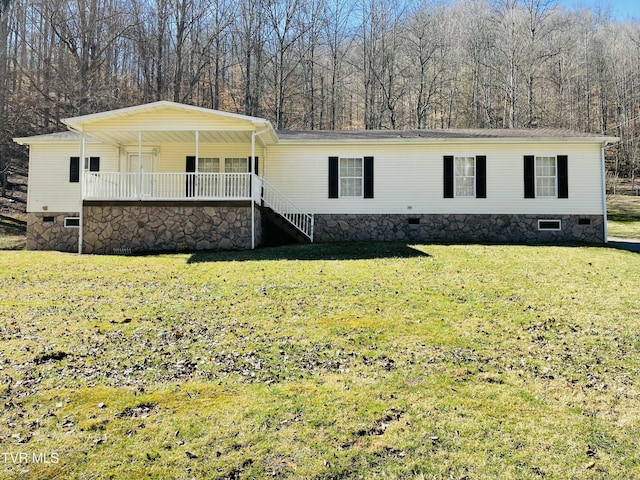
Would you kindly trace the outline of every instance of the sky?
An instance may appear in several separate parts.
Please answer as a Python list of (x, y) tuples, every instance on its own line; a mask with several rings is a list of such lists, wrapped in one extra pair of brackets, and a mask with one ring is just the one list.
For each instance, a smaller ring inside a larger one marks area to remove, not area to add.
[(598, 7), (605, 8), (609, 8), (613, 17), (617, 20), (623, 22), (627, 20), (634, 19), (640, 21), (640, 0), (560, 0), (559, 3), (565, 5), (568, 9), (584, 7), (595, 11)]

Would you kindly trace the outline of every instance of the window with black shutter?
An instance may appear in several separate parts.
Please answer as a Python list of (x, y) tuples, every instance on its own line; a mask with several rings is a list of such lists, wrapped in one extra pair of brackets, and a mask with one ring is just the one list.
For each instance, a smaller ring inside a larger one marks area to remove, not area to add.
[(476, 198), (487, 198), (486, 179), (486, 156), (476, 156)]
[(69, 181), (71, 183), (78, 183), (80, 176), (80, 157), (70, 157)]
[(364, 198), (374, 198), (374, 157), (366, 156), (364, 159)]
[(444, 156), (443, 159), (444, 177), (443, 182), (444, 180), (443, 190), (444, 194), (444, 198), (454, 198), (454, 156)]
[(186, 166), (185, 170), (187, 174), (186, 177), (186, 196), (191, 197), (195, 196), (195, 192), (196, 184), (195, 175), (189, 175), (190, 173), (194, 173), (196, 170), (196, 156), (186, 156)]
[(524, 198), (568, 198), (568, 155), (548, 156), (534, 156), (524, 156)]
[(568, 189), (568, 155), (557, 155), (557, 183), (558, 189), (557, 194), (558, 198), (568, 198), (569, 194)]
[(339, 168), (339, 157), (329, 157), (328, 162), (328, 198), (339, 198), (339, 176), (338, 172)]
[(486, 156), (443, 156), (443, 194), (444, 198), (466, 197), (486, 198)]
[(89, 157), (89, 171), (92, 172), (99, 172), (100, 170), (100, 157)]
[(535, 156), (524, 156), (524, 198), (535, 198)]

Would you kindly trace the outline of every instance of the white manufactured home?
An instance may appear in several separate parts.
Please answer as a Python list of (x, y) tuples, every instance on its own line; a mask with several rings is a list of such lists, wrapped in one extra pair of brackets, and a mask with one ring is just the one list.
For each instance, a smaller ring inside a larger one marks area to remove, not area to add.
[(67, 132), (14, 139), (20, 144), (29, 146), (28, 225), (27, 248), (92, 253), (113, 253), (180, 250), (249, 249), (266, 242), (277, 229), (304, 241), (395, 240), (414, 242), (559, 243), (563, 242), (606, 242), (604, 147), (618, 138), (557, 130), (457, 130), (276, 132), (267, 120), (163, 101), (138, 106), (66, 119)]

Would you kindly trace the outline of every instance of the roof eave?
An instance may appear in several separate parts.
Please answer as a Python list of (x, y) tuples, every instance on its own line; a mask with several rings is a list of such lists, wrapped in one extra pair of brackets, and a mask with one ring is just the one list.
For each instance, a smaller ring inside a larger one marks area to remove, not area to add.
[(262, 118), (255, 117), (208, 109), (206, 108), (166, 101), (159, 101), (150, 103), (97, 113), (63, 119), (62, 122), (70, 128), (81, 131), (83, 126), (93, 122), (110, 118), (116, 118), (130, 115), (139, 112), (171, 108), (206, 114), (213, 115), (247, 121), (257, 125), (271, 124), (268, 121)]
[[(12, 139), (15, 142), (20, 145), (45, 144), (62, 144), (66, 143), (73, 144), (77, 144), (80, 139), (80, 135), (74, 131), (65, 131), (63, 132), (58, 132), (50, 134), (44, 134), (27, 137), (16, 137)], [(86, 141), (92, 143), (96, 143), (99, 141), (91, 136), (87, 136)], [(67, 136), (71, 134), (76, 136)], [(61, 134), (65, 135), (62, 138)]]
[(321, 139), (313, 138), (291, 139), (279, 137), (279, 143), (283, 145), (302, 145), (317, 144), (321, 145), (332, 144), (342, 144), (353, 145), (365, 143), (381, 145), (384, 144), (413, 144), (417, 145), (424, 144), (461, 144), (478, 143), (523, 144), (535, 142), (550, 143), (590, 143), (599, 144), (606, 143), (611, 144), (619, 141), (619, 137), (517, 137), (511, 138), (507, 137), (497, 138), (408, 138), (404, 137), (392, 138), (333, 138)]

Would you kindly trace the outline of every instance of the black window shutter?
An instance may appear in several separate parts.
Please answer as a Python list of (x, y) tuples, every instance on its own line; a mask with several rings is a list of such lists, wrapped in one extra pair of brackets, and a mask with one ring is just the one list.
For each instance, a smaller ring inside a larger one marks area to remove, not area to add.
[(364, 198), (374, 198), (374, 157), (368, 156), (364, 156)]
[(259, 156), (258, 158), (257, 156), (253, 158), (253, 163), (254, 164), (250, 165), (250, 172), (252, 172), (256, 174), (257, 176), (259, 173)]
[(92, 172), (99, 172), (100, 170), (100, 157), (90, 157), (89, 162), (89, 171)]
[(338, 198), (338, 193), (339, 191), (338, 187), (339, 177), (338, 173), (339, 169), (338, 165), (339, 161), (338, 157), (329, 157), (328, 170), (328, 181), (329, 185), (328, 198)]
[(454, 156), (443, 156), (444, 162), (444, 198), (454, 198)]
[(568, 155), (557, 155), (557, 170), (558, 192), (558, 198), (568, 198)]
[[(195, 176), (191, 175), (186, 175), (186, 196), (191, 197), (195, 196)], [(192, 173), (196, 171), (196, 156), (186, 156), (186, 173)]]
[(524, 156), (524, 198), (535, 198), (535, 156)]
[(476, 156), (476, 198), (486, 198), (486, 156)]
[(186, 159), (186, 172), (188, 173), (195, 172), (196, 170), (196, 157), (194, 156), (187, 156)]
[(70, 165), (69, 178), (69, 182), (74, 183), (78, 183), (80, 175), (80, 157), (70, 157)]

